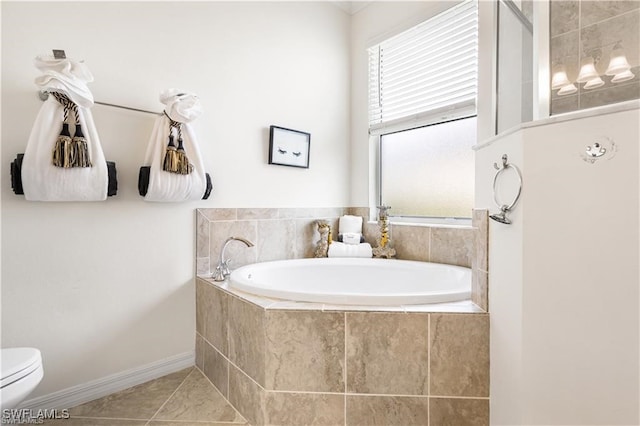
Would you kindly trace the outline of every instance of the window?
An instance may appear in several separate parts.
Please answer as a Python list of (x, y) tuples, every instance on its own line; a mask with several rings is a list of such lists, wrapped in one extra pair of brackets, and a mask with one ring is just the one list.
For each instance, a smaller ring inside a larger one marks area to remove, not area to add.
[(472, 148), (476, 139), (476, 118), (472, 117), (404, 131), (382, 135), (380, 139), (380, 178), (381, 199), (384, 204), (392, 206), (393, 216), (417, 217), (424, 216), (430, 217), (465, 218), (470, 217), (474, 194), (474, 158)]
[(475, 144), (476, 134), (477, 58), (478, 24), (476, 0), (467, 0), (428, 20), (369, 49), (369, 133), (380, 141), (380, 203), (392, 206), (392, 216), (417, 216), (455, 218), (470, 218), (473, 204), (474, 159), (471, 147)]

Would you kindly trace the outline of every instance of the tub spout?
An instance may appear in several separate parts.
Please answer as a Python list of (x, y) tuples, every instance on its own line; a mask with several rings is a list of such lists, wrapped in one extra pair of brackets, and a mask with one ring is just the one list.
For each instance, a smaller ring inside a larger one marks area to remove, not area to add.
[(248, 247), (252, 247), (255, 245), (250, 241), (240, 237), (235, 237), (231, 236), (225, 240), (222, 247), (219, 258), (218, 263), (212, 277), (214, 281), (224, 281), (226, 277), (230, 275), (230, 271), (229, 266), (230, 259), (225, 259), (225, 252), (228, 245), (233, 241), (239, 241), (243, 243)]

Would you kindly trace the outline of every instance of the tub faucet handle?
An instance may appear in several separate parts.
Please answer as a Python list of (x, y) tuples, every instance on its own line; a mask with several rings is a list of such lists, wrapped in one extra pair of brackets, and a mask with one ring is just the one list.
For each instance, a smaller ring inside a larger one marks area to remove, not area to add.
[(233, 236), (226, 239), (222, 247), (219, 258), (218, 263), (212, 277), (213, 281), (224, 281), (226, 277), (230, 275), (229, 262), (230, 264), (231, 259), (225, 259), (225, 252), (228, 245), (230, 243), (233, 241), (239, 241), (243, 243), (248, 247), (252, 247), (255, 245), (250, 241), (240, 237), (233, 237)]

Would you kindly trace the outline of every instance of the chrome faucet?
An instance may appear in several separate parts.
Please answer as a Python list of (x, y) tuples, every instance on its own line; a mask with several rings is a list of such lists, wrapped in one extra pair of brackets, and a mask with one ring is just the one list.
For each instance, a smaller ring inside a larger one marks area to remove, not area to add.
[(240, 237), (234, 237), (232, 236), (226, 239), (222, 247), (217, 265), (215, 271), (212, 276), (213, 281), (224, 281), (226, 277), (230, 275), (229, 264), (230, 259), (225, 259), (225, 252), (228, 245), (234, 240), (239, 241), (243, 243), (248, 247), (252, 247), (255, 245), (250, 241)]

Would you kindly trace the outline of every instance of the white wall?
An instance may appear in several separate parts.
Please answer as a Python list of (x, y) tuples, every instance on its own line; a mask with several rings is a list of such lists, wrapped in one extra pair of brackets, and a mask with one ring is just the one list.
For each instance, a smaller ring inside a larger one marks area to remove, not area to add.
[[(640, 136), (640, 110), (626, 111), (526, 128), (514, 134), (502, 137), (477, 152), (477, 206), (495, 209), (492, 198), (493, 162), (499, 162), (502, 153), (508, 153), (511, 161), (523, 169), (523, 189), (521, 201), (513, 213), (514, 225), (507, 226), (491, 221), (489, 302), (491, 317), (491, 423), (497, 425), (638, 424), (639, 379), (639, 316), (640, 274), (638, 269), (639, 215), (638, 140)], [(603, 136), (613, 139), (619, 149), (614, 157), (590, 165), (581, 158), (585, 148)]]
[[(522, 399), (522, 364), (523, 350), (522, 339), (523, 279), (522, 272), (524, 257), (522, 239), (523, 211), (529, 202), (523, 195), (509, 215), (514, 224), (508, 226), (489, 220), (489, 293), (491, 366), (490, 371), (490, 407), (491, 425), (521, 425)], [(518, 132), (498, 139), (476, 152), (476, 196), (475, 207), (489, 210), (490, 214), (500, 212), (493, 200), (493, 181), (496, 171), (493, 166), (494, 162), (500, 165), (502, 154), (507, 154), (508, 162), (524, 170), (522, 133)], [(502, 173), (498, 183), (499, 191), (498, 198), (501, 203), (511, 203), (517, 192), (517, 178), (510, 169)]]
[[(349, 16), (329, 3), (305, 2), (254, 3), (114, 2), (60, 3), (2, 2), (2, 346), (35, 346), (43, 351), (45, 378), (32, 397), (39, 396), (194, 350), (194, 209), (200, 207), (310, 207), (349, 205), (349, 148), (350, 32)], [(158, 95), (163, 88), (176, 87), (199, 94), (205, 112), (195, 123), (205, 164), (216, 186), (209, 201), (173, 205), (145, 203), (137, 193), (137, 176), (155, 116), (97, 105), (92, 109), (106, 157), (118, 164), (119, 195), (101, 203), (33, 203), (11, 193), (7, 164), (23, 151), (32, 125), (41, 104), (36, 95), (34, 57), (54, 49), (65, 49), (69, 58), (84, 59), (96, 78), (90, 87), (97, 101), (161, 111)], [(268, 165), (268, 127), (273, 124), (311, 132), (310, 170)]]
[[(523, 326), (524, 379), (527, 384), (524, 418), (526, 424), (640, 424), (638, 415), (639, 389), (638, 376), (640, 357), (638, 336), (640, 277), (637, 263), (639, 232), (637, 220), (640, 214), (637, 195), (639, 183), (638, 142), (640, 138), (640, 109), (528, 129), (525, 138), (525, 160), (528, 173), (526, 217), (523, 238), (525, 251)], [(582, 161), (579, 155), (602, 135), (615, 141), (619, 150), (615, 157), (592, 164)]]

